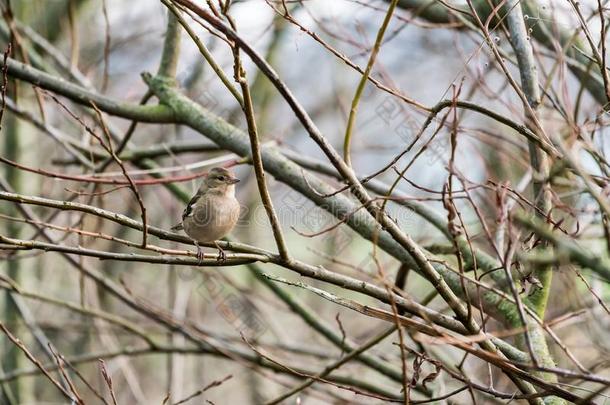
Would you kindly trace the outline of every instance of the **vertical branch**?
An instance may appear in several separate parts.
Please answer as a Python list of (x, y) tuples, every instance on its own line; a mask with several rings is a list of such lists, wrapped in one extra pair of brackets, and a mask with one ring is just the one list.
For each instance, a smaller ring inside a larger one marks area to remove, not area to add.
[(168, 15), (167, 27), (166, 31), (162, 55), (157, 75), (175, 78), (180, 51), (181, 33), (181, 27), (174, 13), (169, 12)]
[(102, 141), (101, 137), (98, 136), (83, 123), (84, 127), (91, 135), (95, 137), (104, 148), (119, 167), (123, 175), (126, 179), (133, 194), (140, 208), (143, 226), (142, 237), (142, 246), (144, 249), (147, 245), (148, 227), (148, 223), (145, 205), (141, 195), (138, 190), (136, 185), (121, 160), (115, 152), (112, 143), (111, 137), (101, 111), (97, 107), (92, 101), (91, 105), (98, 116), (103, 132), (106, 136), (107, 144)]
[(8, 69), (6, 65), (7, 59), (10, 55), (13, 43), (9, 42), (6, 50), (3, 55), (3, 63), (4, 65), (1, 71), (2, 73), (2, 83), (0, 89), (1, 102), (0, 111), (0, 130), (2, 127), (2, 120), (4, 113), (6, 105), (6, 94), (8, 87)]
[(385, 32), (388, 26), (398, 1), (399, 0), (392, 0), (381, 26), (377, 34), (375, 42), (367, 65), (358, 85), (352, 102), (344, 139), (343, 149), (344, 159), (347, 165), (351, 167), (351, 158), (350, 151), (351, 139), (353, 131), (353, 126), (355, 122), (358, 106), (365, 86), (368, 80), (381, 46)]
[[(607, 102), (610, 102), (610, 80), (608, 72), (605, 66), (605, 55), (601, 55), (589, 30), (585, 19), (580, 10), (580, 4), (573, 0), (569, 0), (581, 25), (583, 31), (591, 49), (594, 58), (600, 69)], [(604, 37), (605, 37), (604, 30), (605, 23), (604, 21), (601, 3), (598, 2), (601, 20), (602, 36), (601, 34), (602, 50), (605, 50)]]
[(191, 39), (195, 44), (199, 51), (222, 82), (229, 91), (235, 98), (243, 108), (243, 97), (231, 82), (222, 69), (214, 59), (211, 53), (192, 28), (188, 24), (182, 15), (179, 9), (167, 0), (160, 0), (171, 12), (180, 25), (183, 27)]
[(266, 185), (265, 176), (265, 171), (263, 166), (260, 143), (256, 123), (251, 95), (245, 72), (239, 57), (239, 48), (235, 47), (233, 50), (235, 61), (235, 78), (241, 87), (244, 101), (243, 110), (246, 117), (252, 155), (252, 161), (255, 172), (258, 187), (262, 202), (270, 222), (277, 247), (281, 258), (289, 263), (290, 258), (279, 220), (273, 206), (272, 200)]
[(610, 86), (607, 68), (606, 57), (606, 23), (604, 15), (604, 7), (601, 0), (597, 0), (600, 20), (600, 33), (601, 55), (601, 68), (602, 74), (604, 81), (604, 85), (606, 92), (607, 97), (610, 102)]
[(460, 214), (455, 204), (453, 192), (453, 179), (455, 172), (455, 157), (458, 144), (458, 121), (457, 110), (455, 104), (461, 92), (461, 84), (457, 89), (454, 85), (452, 99), (453, 103), (451, 111), (453, 111), (453, 118), (451, 126), (450, 139), (450, 155), (448, 167), (449, 175), (444, 187), (442, 195), (443, 205), (447, 211), (447, 225), (448, 231), (451, 236), (451, 241), (455, 249), (459, 273), (460, 271), (460, 281), (467, 306), (468, 314), (468, 320), (472, 319), (472, 303), (465, 285), (464, 274), (464, 260), (463, 255), (458, 245), (458, 239), (464, 232), (457, 223)]
[(70, 67), (75, 70), (78, 70), (79, 54), (80, 43), (79, 38), (78, 32), (77, 17), (77, 0), (69, 0), (68, 9), (68, 18), (70, 34)]
[[(516, 0), (509, 0), (507, 4), (508, 9), (507, 22), (511, 37), (511, 43), (516, 53), (521, 79), (521, 86), (531, 109), (525, 109), (528, 120), (528, 126), (532, 131), (537, 132), (538, 125), (533, 125), (533, 121), (540, 123), (537, 114), (540, 101), (540, 94), (537, 70), (532, 47), (529, 41), (520, 3)], [(549, 172), (549, 162), (548, 157), (535, 143), (529, 142), (530, 163), (535, 173), (533, 183), (534, 199), (537, 215), (543, 217), (550, 216), (551, 206), (551, 196), (548, 184)], [(535, 276), (543, 284), (530, 298), (531, 305), (540, 318), (544, 318), (545, 311), (548, 300), (552, 278), (552, 266), (541, 266), (536, 269)], [(543, 244), (542, 248), (548, 247)]]
[[(521, 80), (521, 86), (528, 103), (525, 107), (528, 128), (541, 135), (544, 131), (538, 116), (538, 106), (540, 102), (540, 95), (537, 69), (531, 44), (529, 40), (521, 6), (519, 0), (508, 0), (507, 5), (508, 10), (507, 23), (511, 37), (511, 42), (517, 58)], [(549, 186), (549, 164), (548, 155), (530, 140), (529, 145), (530, 163), (535, 173), (533, 182), (534, 200), (536, 208), (536, 214), (544, 219), (551, 214), (551, 198)], [(554, 361), (550, 353), (541, 328), (526, 320), (521, 307), (519, 312), (525, 325), (526, 330), (525, 335), (528, 346), (532, 352), (534, 362), (541, 360), (544, 366), (554, 366)], [(535, 277), (540, 281), (541, 285), (530, 297), (529, 305), (543, 321), (552, 283), (552, 265), (543, 265), (536, 268)], [(557, 382), (557, 376), (544, 372), (543, 377), (546, 381)], [(547, 403), (565, 403), (561, 398), (551, 397)], [(547, 242), (538, 247), (543, 249), (548, 247)], [(515, 298), (519, 300), (518, 293)], [(516, 294), (514, 288), (512, 293)]]
[(103, 93), (106, 91), (108, 83), (109, 71), (109, 58), (111, 42), (110, 31), (110, 25), (107, 8), (107, 4), (106, 0), (102, 0), (102, 10), (104, 19), (105, 29), (104, 52), (104, 64), (102, 84), (101, 88)]
[[(7, 1), (5, 7), (2, 8), (3, 17), (7, 24), (9, 33), (8, 38), (8, 42), (21, 57), (25, 64), (30, 65), (30, 59), (29, 54), (23, 44), (24, 42), (21, 38), (19, 31), (16, 26), (14, 17), (10, 1)], [(43, 122), (46, 121), (46, 116), (41, 92), (35, 85), (33, 88), (35, 93), (41, 118)], [(3, 60), (6, 64), (7, 57), (10, 55), (5, 55)]]
[[(21, 160), (21, 153), (19, 127), (19, 123), (13, 114), (8, 114), (5, 120), (4, 130), (2, 134), (3, 140), (3, 154), (8, 158), (14, 160)], [(14, 299), (14, 295), (7, 291), (4, 295), (4, 302), (2, 319), (10, 325), (14, 325), (16, 333), (21, 334), (22, 328), (19, 315), (19, 309)], [(4, 356), (2, 360), (3, 368), (10, 370), (19, 368), (23, 366), (24, 360), (15, 346), (10, 345), (3, 347), (4, 352)], [(13, 261), (9, 259), (3, 266), (6, 270), (6, 275), (10, 278), (19, 282), (24, 280), (23, 262), (18, 260)], [(23, 191), (23, 176), (21, 171), (13, 166), (5, 166), (4, 174), (6, 181), (18, 190)], [(25, 401), (28, 395), (27, 390), (27, 385), (23, 382), (15, 382), (10, 389), (18, 403)], [(20, 225), (10, 222), (5, 222), (5, 232), (9, 237), (18, 238), (21, 234)], [(14, 206), (4, 207), (9, 215), (14, 215), (16, 212)]]

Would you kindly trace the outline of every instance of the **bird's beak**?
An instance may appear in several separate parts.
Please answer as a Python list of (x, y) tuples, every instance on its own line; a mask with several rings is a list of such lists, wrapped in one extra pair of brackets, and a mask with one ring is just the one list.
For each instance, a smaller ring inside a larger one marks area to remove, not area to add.
[(240, 179), (236, 178), (232, 178), (228, 180), (227, 183), (231, 185), (240, 182)]

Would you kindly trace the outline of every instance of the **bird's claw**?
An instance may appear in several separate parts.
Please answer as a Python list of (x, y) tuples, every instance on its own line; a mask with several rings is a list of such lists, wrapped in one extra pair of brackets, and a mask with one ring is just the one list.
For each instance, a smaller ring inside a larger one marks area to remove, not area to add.
[(226, 262), (227, 258), (225, 251), (223, 249), (219, 248), (218, 253), (217, 260), (223, 263)]
[(220, 261), (222, 263), (226, 262), (227, 258), (226, 252), (215, 242), (214, 244), (218, 250), (217, 262), (218, 261)]
[(197, 249), (197, 253), (196, 255), (198, 262), (199, 265), (203, 262), (204, 258), (204, 253), (200, 246), (197, 243), (196, 245)]

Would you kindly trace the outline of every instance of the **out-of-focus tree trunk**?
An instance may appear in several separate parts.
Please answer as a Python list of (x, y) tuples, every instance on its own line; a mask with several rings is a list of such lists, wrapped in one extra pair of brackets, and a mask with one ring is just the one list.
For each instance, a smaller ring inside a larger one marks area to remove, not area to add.
[[(6, 114), (2, 125), (3, 155), (12, 160), (23, 161), (20, 139), (20, 128), (19, 121), (11, 114)], [(21, 339), (25, 339), (27, 331), (23, 326), (22, 319), (10, 293), (5, 291), (3, 295), (3, 321), (11, 327), (13, 333)], [(6, 339), (3, 339), (3, 357), (2, 364), (5, 371), (23, 368), (29, 364), (18, 348)], [(34, 390), (34, 379), (20, 379), (9, 385), (16, 403), (32, 403)], [(3, 273), (20, 284), (24, 280), (23, 272), (28, 270), (22, 265), (20, 260), (9, 260), (3, 264)], [(22, 172), (10, 166), (5, 166), (3, 174), (10, 185), (17, 191), (23, 191), (23, 179)], [(20, 230), (20, 223), (9, 221), (4, 221), (4, 231), (9, 237), (18, 238), (22, 236)], [(7, 205), (3, 210), (6, 215), (19, 216), (14, 205)]]

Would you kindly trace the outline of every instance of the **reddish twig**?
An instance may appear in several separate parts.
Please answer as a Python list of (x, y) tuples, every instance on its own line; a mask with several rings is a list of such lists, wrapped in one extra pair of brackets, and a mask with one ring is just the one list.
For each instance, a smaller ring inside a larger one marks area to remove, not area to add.
[(187, 402), (194, 398), (195, 398), (201, 395), (210, 389), (221, 385), (233, 377), (232, 375), (228, 375), (220, 380), (216, 380), (206, 386), (200, 390), (199, 390), (185, 398), (177, 402), (173, 403), (173, 405), (179, 405)]
[(111, 378), (107, 371), (107, 369), (105, 363), (103, 359), (98, 359), (102, 376), (104, 379), (108, 387), (111, 397), (113, 404), (113, 405), (117, 405), (117, 402), (115, 394), (113, 388), (113, 386)]
[(6, 50), (3, 55), (2, 79), (1, 94), (1, 100), (2, 104), (0, 110), (0, 130), (2, 127), (2, 120), (6, 104), (5, 99), (6, 101), (6, 94), (8, 86), (8, 71), (7, 60), (10, 55), (12, 48), (12, 44), (13, 43), (9, 42)]

